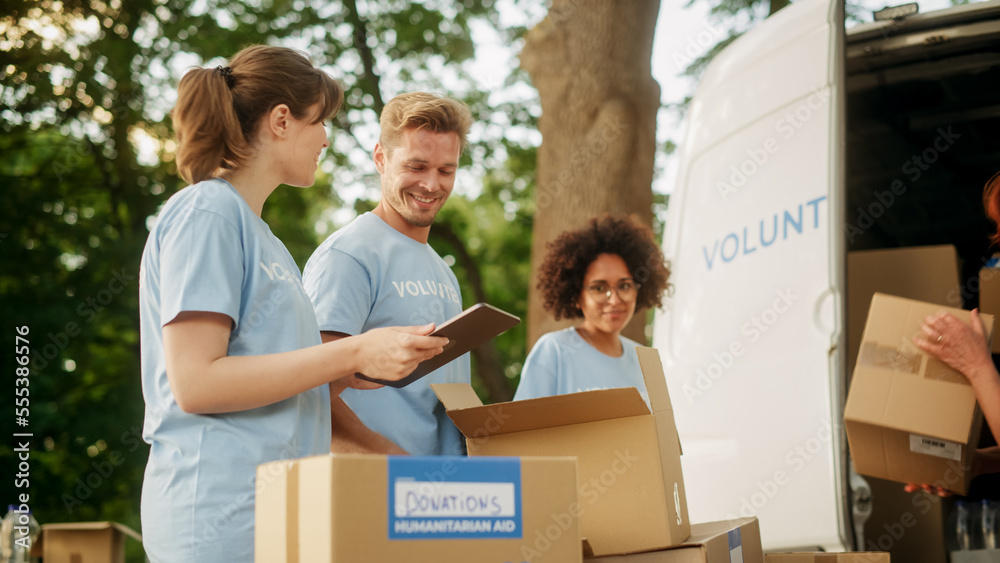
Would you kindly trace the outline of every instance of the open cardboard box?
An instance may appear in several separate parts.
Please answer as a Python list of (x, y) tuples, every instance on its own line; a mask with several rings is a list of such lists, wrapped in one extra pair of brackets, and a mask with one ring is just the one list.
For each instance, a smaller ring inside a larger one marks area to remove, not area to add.
[(725, 521), (691, 524), (691, 537), (681, 545), (658, 551), (586, 559), (586, 563), (764, 563), (758, 519), (752, 517)]
[(257, 469), (255, 519), (255, 560), (259, 563), (341, 563), (405, 561), (415, 563), (500, 563), (524, 561), (562, 563), (581, 562), (579, 516), (571, 510), (577, 503), (575, 459), (569, 458), (471, 458), (451, 456), (395, 456), (335, 454), (261, 464)]
[(653, 412), (634, 387), (591, 391), (483, 406), (471, 386), (464, 384), (431, 384), (432, 388), (445, 406), (449, 416), (466, 437), (469, 456), (574, 456), (578, 459), (579, 495), (582, 533), (595, 556), (610, 555), (662, 549), (680, 544), (691, 535), (680, 460), (681, 449), (659, 354), (654, 348), (636, 348)]
[(135, 531), (117, 522), (95, 522), (51, 523), (42, 525), (40, 539), (33, 547), (32, 556), (41, 556), (46, 563), (124, 563), (125, 559), (124, 543), (126, 535), (142, 543), (142, 537)]
[[(876, 293), (873, 298), (844, 412), (845, 427), (855, 470), (860, 474), (906, 483), (925, 483), (943, 487), (964, 495), (968, 490), (972, 463), (982, 424), (982, 416), (972, 389), (965, 377), (939, 360), (924, 353), (912, 343), (914, 336), (922, 333), (920, 326), (926, 316), (945, 311), (968, 323), (971, 315), (967, 311)], [(983, 314), (987, 332), (992, 330), (993, 317)]]

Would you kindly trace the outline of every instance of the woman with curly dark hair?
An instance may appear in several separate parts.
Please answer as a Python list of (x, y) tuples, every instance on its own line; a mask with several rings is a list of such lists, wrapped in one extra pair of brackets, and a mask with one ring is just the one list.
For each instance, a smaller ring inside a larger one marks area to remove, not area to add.
[(590, 220), (586, 227), (564, 233), (549, 245), (549, 252), (540, 269), (537, 287), (543, 292), (544, 306), (557, 318), (584, 319), (578, 326), (542, 335), (525, 362), (515, 400), (563, 394), (593, 389), (635, 387), (646, 397), (642, 375), (634, 349), (638, 343), (620, 334), (638, 309), (659, 305), (667, 285), (669, 269), (650, 229), (627, 217), (604, 216)]

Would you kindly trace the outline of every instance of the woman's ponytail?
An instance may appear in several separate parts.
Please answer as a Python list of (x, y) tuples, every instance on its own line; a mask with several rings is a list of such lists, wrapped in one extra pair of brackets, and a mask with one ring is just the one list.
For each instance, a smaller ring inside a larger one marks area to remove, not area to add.
[(234, 95), (232, 85), (236, 79), (229, 71), (225, 73), (220, 69), (193, 69), (183, 77), (178, 88), (178, 101), (172, 113), (173, 122), (178, 144), (176, 159), (179, 175), (191, 184), (213, 177), (219, 168), (238, 168), (251, 154), (234, 107)]

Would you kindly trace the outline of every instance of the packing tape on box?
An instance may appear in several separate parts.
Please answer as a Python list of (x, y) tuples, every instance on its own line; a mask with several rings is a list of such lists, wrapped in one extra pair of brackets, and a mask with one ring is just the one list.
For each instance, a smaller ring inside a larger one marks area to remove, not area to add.
[(892, 370), (893, 372), (919, 374), (921, 365), (921, 358), (919, 354), (907, 352), (896, 347), (880, 345), (873, 342), (866, 342), (862, 344), (858, 361), (862, 365)]

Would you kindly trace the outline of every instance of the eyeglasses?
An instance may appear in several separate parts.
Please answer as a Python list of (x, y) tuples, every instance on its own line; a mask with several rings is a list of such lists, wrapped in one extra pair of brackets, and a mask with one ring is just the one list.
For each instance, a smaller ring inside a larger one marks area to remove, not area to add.
[(631, 302), (636, 298), (637, 290), (641, 285), (633, 281), (622, 281), (613, 287), (602, 283), (591, 285), (586, 288), (587, 292), (596, 303), (604, 303), (611, 299), (612, 292), (616, 293), (619, 299), (626, 302)]

